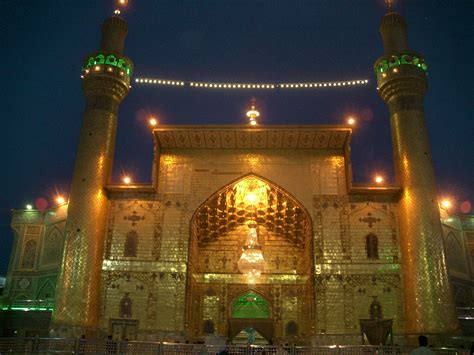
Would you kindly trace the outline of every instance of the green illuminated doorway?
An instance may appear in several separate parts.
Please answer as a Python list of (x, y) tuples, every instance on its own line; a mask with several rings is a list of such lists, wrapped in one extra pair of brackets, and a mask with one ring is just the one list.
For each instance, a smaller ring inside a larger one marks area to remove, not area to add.
[(257, 344), (268, 344), (273, 339), (273, 320), (271, 317), (271, 308), (268, 301), (265, 298), (253, 291), (249, 291), (238, 297), (232, 302), (231, 315), (229, 322), (229, 337), (234, 344), (237, 343), (247, 342)]

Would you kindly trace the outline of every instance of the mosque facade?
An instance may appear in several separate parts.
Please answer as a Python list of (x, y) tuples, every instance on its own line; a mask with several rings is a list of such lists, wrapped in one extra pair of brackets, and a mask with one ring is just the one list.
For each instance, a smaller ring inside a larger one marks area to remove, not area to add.
[(15, 237), (2, 303), (0, 319), (4, 335), (104, 336), (110, 334), (117, 339), (165, 341), (233, 341), (251, 333), (270, 343), (324, 344), (361, 344), (365, 321), (388, 324), (389, 331), (400, 345), (423, 333), (436, 337), (469, 333), (469, 307), (473, 305), (474, 247), (474, 217), (454, 215), (439, 207), (423, 110), (427, 67), (422, 56), (408, 48), (405, 22), (399, 14), (391, 12), (384, 16), (380, 29), (385, 51), (375, 64), (379, 94), (389, 107), (397, 185), (353, 184), (350, 154), (351, 126), (317, 125), (156, 126), (153, 130), (155, 144), (151, 184), (115, 184), (110, 182), (118, 108), (128, 92), (134, 63), (122, 53), (128, 25), (118, 15), (104, 21), (100, 49), (86, 57), (82, 74), (86, 103), (69, 202), (44, 211), (14, 209), (11, 224)]

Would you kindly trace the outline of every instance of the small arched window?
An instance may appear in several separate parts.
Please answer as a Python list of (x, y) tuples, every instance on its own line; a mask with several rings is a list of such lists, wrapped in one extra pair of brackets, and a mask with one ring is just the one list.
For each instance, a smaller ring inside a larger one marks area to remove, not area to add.
[(130, 231), (126, 236), (126, 238), (124, 248), (124, 254), (122, 254), (126, 257), (136, 257), (137, 252), (138, 240), (138, 234), (134, 231)]
[(378, 249), (378, 238), (376, 235), (372, 234), (368, 234), (366, 237), (366, 246), (367, 258), (370, 259), (377, 259), (379, 258)]
[(30, 269), (34, 267), (35, 259), (36, 255), (37, 243), (36, 241), (31, 239), (25, 245), (22, 261), (22, 268), (30, 268)]
[(122, 318), (131, 318), (132, 316), (132, 301), (130, 297), (129, 298), (129, 293), (125, 293), (120, 302), (119, 307), (119, 317)]
[(215, 331), (215, 327), (213, 321), (209, 319), (206, 319), (203, 326), (203, 332), (206, 334), (213, 334)]
[(298, 326), (296, 322), (292, 320), (293, 321), (289, 321), (286, 325), (286, 335), (289, 336), (296, 336), (298, 333)]

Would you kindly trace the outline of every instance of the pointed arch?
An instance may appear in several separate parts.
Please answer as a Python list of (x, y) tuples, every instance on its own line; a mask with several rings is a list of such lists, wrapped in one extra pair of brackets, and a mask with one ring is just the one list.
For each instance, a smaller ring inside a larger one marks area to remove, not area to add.
[(21, 266), (26, 269), (30, 269), (34, 268), (35, 260), (36, 260), (37, 246), (38, 242), (34, 239), (29, 239), (25, 244), (22, 257), (22, 261)]
[(250, 289), (242, 293), (233, 299), (231, 303), (230, 314), (231, 318), (260, 318), (267, 319), (271, 318), (272, 312), (270, 302), (262, 294), (255, 290)]
[(63, 249), (63, 234), (61, 230), (56, 226), (54, 226), (45, 237), (43, 240), (43, 250), (41, 254), (41, 264), (49, 264), (58, 263), (61, 261)]
[[(262, 274), (262, 280), (278, 275), (290, 274), (311, 276), (314, 270), (313, 254), (313, 224), (311, 214), (299, 200), (277, 184), (255, 173), (247, 173), (223, 185), (201, 202), (193, 212), (189, 219), (188, 272), (186, 291), (186, 320), (190, 329), (196, 330), (203, 336), (205, 320), (211, 319), (215, 325), (221, 322), (228, 324), (226, 335), (231, 339), (245, 327), (251, 326), (267, 339), (272, 340), (274, 330), (273, 309), (274, 296), (269, 285), (263, 283), (249, 286), (246, 277), (239, 271), (238, 266), (248, 228), (246, 221), (255, 221), (257, 225), (259, 243), (266, 262), (265, 270)], [(219, 301), (218, 316), (213, 317), (209, 316), (202, 298), (209, 288), (206, 277), (219, 274), (215, 279), (217, 285), (215, 298)], [(248, 305), (243, 304), (239, 318), (232, 318), (235, 300), (253, 291), (257, 300), (263, 300), (257, 310), (261, 318), (255, 318), (256, 312), (245, 312)], [(299, 289), (304, 291), (294, 296), (303, 302), (314, 299), (314, 279), (308, 276), (307, 281), (297, 281)], [(250, 191), (257, 191), (257, 203), (241, 203), (248, 195), (245, 185), (241, 191), (236, 185), (247, 180), (259, 180), (257, 184), (249, 183)], [(299, 312), (295, 317), (300, 332), (308, 332), (306, 324), (299, 320), (309, 316), (312, 320), (312, 311), (309, 315)], [(260, 182), (268, 186), (267, 193), (260, 193), (263, 188)], [(190, 338), (197, 335), (189, 332)], [(266, 197), (266, 203), (260, 203)], [(245, 213), (252, 213), (251, 217)]]
[(232, 194), (233, 187), (247, 179), (254, 179), (262, 182), (269, 186), (268, 201), (267, 208), (260, 208), (257, 213), (257, 224), (264, 226), (268, 230), (282, 235), (290, 242), (303, 250), (309, 243), (306, 237), (311, 234), (312, 226), (312, 219), (309, 212), (292, 194), (273, 182), (255, 173), (248, 173), (232, 181), (216, 191), (200, 204), (194, 212), (190, 221), (191, 236), (197, 238), (198, 245), (206, 244), (236, 228), (245, 222), (245, 211), (232, 204), (232, 197), (228, 198), (227, 194)]
[(46, 279), (43, 283), (38, 290), (37, 294), (35, 298), (38, 300), (40, 300), (54, 298), (55, 292), (55, 285), (50, 279)]
[(464, 253), (464, 249), (459, 239), (453, 231), (449, 231), (446, 236), (444, 245), (445, 249), (446, 258), (449, 269), (454, 270), (460, 272), (467, 273), (466, 258)]
[(122, 318), (131, 318), (132, 316), (132, 300), (129, 295), (130, 295), (129, 292), (125, 292), (123, 296), (119, 303), (119, 317)]
[(126, 238), (125, 239), (123, 256), (128, 257), (136, 257), (137, 255), (138, 244), (139, 238), (137, 232), (133, 230), (132, 230), (126, 234)]
[(379, 259), (379, 255), (378, 246), (379, 242), (378, 238), (375, 234), (371, 233), (367, 235), (366, 236), (366, 242), (365, 240), (367, 257), (369, 259)]

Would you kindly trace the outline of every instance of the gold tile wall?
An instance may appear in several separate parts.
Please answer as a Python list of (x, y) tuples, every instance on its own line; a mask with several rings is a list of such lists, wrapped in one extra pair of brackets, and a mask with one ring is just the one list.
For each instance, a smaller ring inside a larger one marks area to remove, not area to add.
[[(368, 306), (375, 296), (381, 301), (386, 318), (395, 318), (396, 331), (402, 331), (401, 303), (397, 300), (400, 294), (396, 218), (393, 202), (361, 202), (351, 203), (347, 195), (342, 153), (328, 150), (310, 151), (271, 150), (249, 154), (246, 150), (238, 151), (180, 149), (161, 152), (158, 180), (158, 193), (151, 203), (130, 197), (113, 201), (110, 205), (106, 257), (103, 264), (101, 326), (107, 329), (110, 318), (118, 316), (120, 299), (128, 292), (133, 302), (132, 311), (133, 317), (139, 320), (139, 335), (154, 332), (162, 339), (172, 337), (202, 337), (203, 319), (212, 319), (216, 327), (216, 334), (226, 337), (230, 301), (250, 288), (258, 290), (271, 301), (275, 322), (275, 335), (284, 339), (285, 325), (290, 320), (298, 321), (300, 342), (331, 334), (359, 335), (358, 318), (368, 318)], [(230, 235), (203, 249), (195, 248), (193, 240), (189, 243), (193, 215), (202, 203), (225, 186), (247, 174), (255, 174), (288, 193), (308, 212), (312, 222), (312, 234), (304, 251), (292, 250), (290, 246), (269, 247), (264, 253), (271, 275), (263, 275), (261, 283), (250, 287), (236, 271), (236, 262), (240, 254), (239, 237)], [(131, 228), (139, 234), (137, 258), (123, 258), (124, 237)], [(379, 260), (367, 260), (364, 237), (369, 233), (376, 234), (379, 240)], [(308, 254), (308, 267), (299, 268), (295, 276), (292, 265), (294, 255), (300, 261)], [(277, 273), (277, 263), (284, 268)]]

